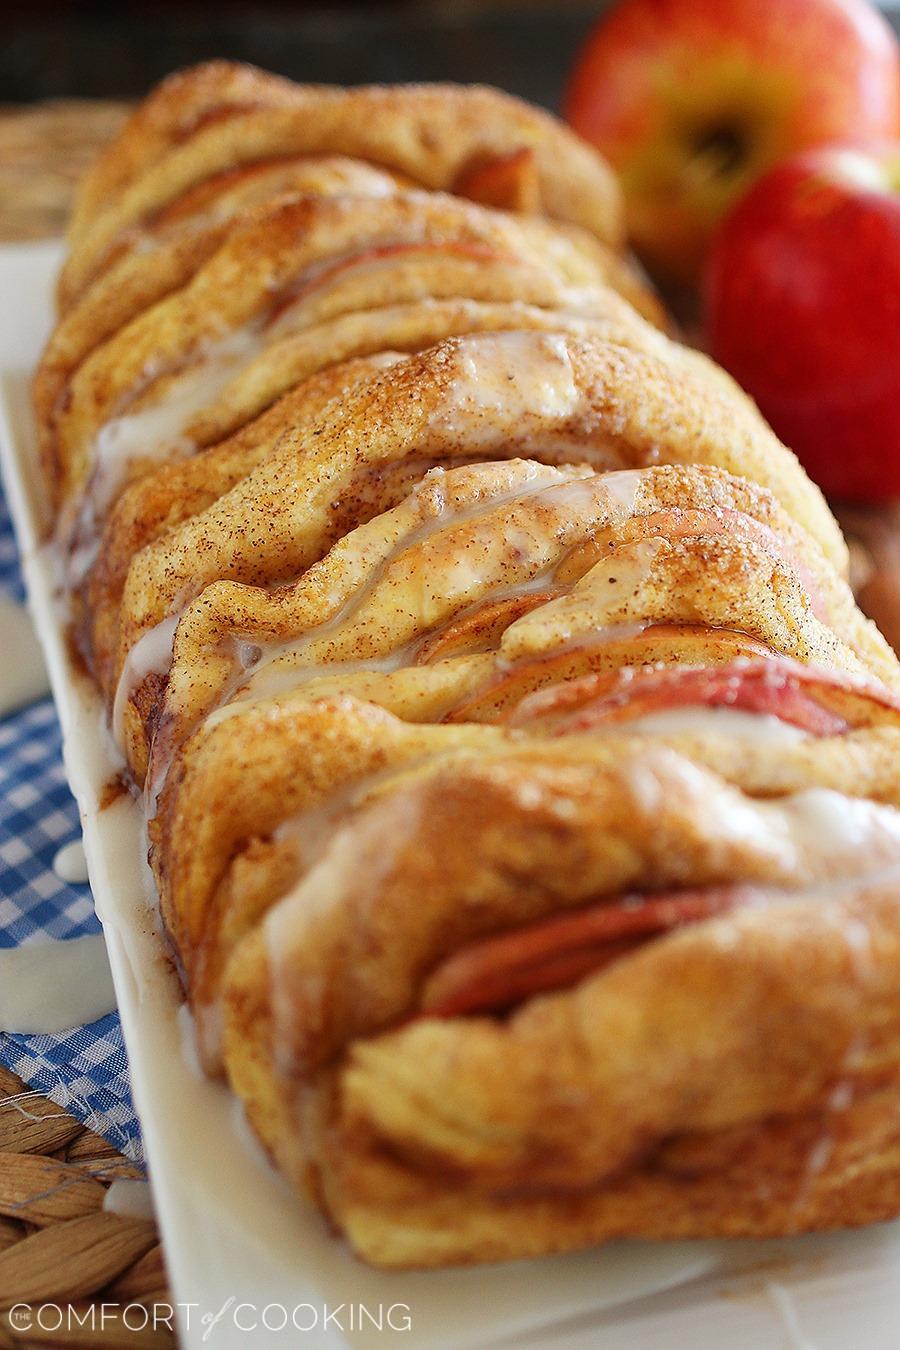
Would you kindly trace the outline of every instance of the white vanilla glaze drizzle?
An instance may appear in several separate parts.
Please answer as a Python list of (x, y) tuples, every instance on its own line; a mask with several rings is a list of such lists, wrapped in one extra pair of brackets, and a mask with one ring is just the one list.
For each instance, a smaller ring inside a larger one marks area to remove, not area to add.
[[(464, 391), (463, 405), (504, 412), (510, 409), (510, 385), (513, 385), (513, 396), (523, 413), (555, 418), (571, 415), (580, 400), (565, 336), (538, 332), (508, 332), (475, 336), (464, 345), (462, 364), (465, 375), (473, 382)], [(457, 392), (463, 394), (461, 385)]]
[[(358, 875), (356, 841), (352, 829), (340, 828), (327, 839), (326, 848), (298, 882), (268, 910), (262, 920), (262, 930), (268, 956), (271, 979), (271, 1003), (274, 1027), (273, 1048), (277, 1064), (283, 1071), (290, 1065), (294, 1014), (291, 953), (321, 917), (342, 904), (345, 896), (364, 885), (368, 894), (375, 896), (384, 877), (389, 874), (404, 846), (415, 838), (421, 826), (423, 805), (414, 795), (402, 797), (392, 817), (392, 827), (362, 881)], [(360, 794), (365, 792), (366, 779), (355, 785)]]
[[(390, 651), (342, 661), (338, 641), (342, 632), (353, 633), (353, 621), (395, 558), (422, 544), (439, 531), (485, 521), (486, 546), (495, 539), (492, 517), (500, 508), (536, 500), (554, 509), (566, 528), (576, 525), (579, 519), (605, 512), (607, 526), (618, 526), (633, 515), (644, 470), (625, 470), (599, 476), (587, 468), (561, 470), (535, 462), (528, 464), (528, 474), (501, 491), (474, 497), (461, 505), (452, 500), (452, 489), (444, 490), (448, 470), (433, 468), (413, 489), (410, 499), (425, 498), (430, 509), (415, 525), (398, 533), (369, 571), (368, 577), (345, 596), (335, 596), (336, 608), (330, 618), (287, 642), (259, 644), (250, 640), (236, 643), (244, 674), (238, 674), (222, 703), (254, 701), (284, 694), (323, 674), (366, 670), (388, 674), (408, 664), (428, 628), (428, 614), (423, 612), (420, 632)], [(122, 745), (124, 712), (132, 692), (148, 673), (165, 673), (171, 664), (173, 635), (183, 606), (144, 634), (128, 655), (116, 692), (112, 722), (116, 739)], [(442, 594), (450, 587), (463, 597), (482, 580), (479, 550), (468, 547), (448, 561), (442, 576)], [(534, 574), (511, 586), (493, 591), (490, 598), (500, 600), (539, 590), (547, 583), (547, 566), (536, 559)], [(511, 548), (518, 548), (525, 568), (536, 549), (536, 538), (527, 528), (516, 533), (511, 524), (505, 537)], [(146, 799), (152, 814), (167, 774), (165, 756), (160, 756)], [(504, 461), (492, 468), (512, 471), (513, 461)], [(228, 715), (221, 706), (210, 715), (217, 719)], [(251, 664), (242, 657), (247, 651), (255, 655)], [(318, 657), (311, 654), (320, 644), (324, 649)], [(329, 651), (329, 638), (338, 645)], [(500, 335), (511, 340), (521, 335)]]
[(32, 942), (14, 948), (0, 949), (0, 1030), (22, 1034), (52, 1034), (89, 1023), (113, 1010), (116, 1004), (103, 935), (90, 935), (69, 940)]
[[(427, 612), (422, 611), (420, 631), (387, 652), (341, 659), (340, 641), (353, 641), (355, 619), (392, 562), (442, 530), (485, 522), (485, 544), (493, 543), (495, 535), (491, 517), (502, 505), (537, 502), (555, 507), (558, 529), (573, 527), (579, 518), (605, 507), (611, 522), (632, 511), (640, 482), (640, 470), (611, 475), (611, 484), (585, 467), (562, 469), (526, 461), (527, 473), (504, 490), (474, 497), (460, 505), (453, 501), (453, 488), (445, 490), (448, 471), (440, 467), (430, 470), (411, 492), (410, 499), (423, 498), (427, 508), (423, 516), (379, 545), (374, 533), (375, 521), (359, 528), (358, 535), (375, 537), (374, 562), (362, 580), (346, 594), (335, 594), (332, 616), (287, 642), (261, 644), (251, 640), (237, 640), (235, 650), (242, 668), (207, 719), (207, 726), (229, 717), (239, 706), (287, 693), (320, 676), (366, 671), (389, 674), (410, 663), (429, 629)], [(171, 661), (172, 638), (181, 610), (144, 634), (130, 654), (117, 689), (114, 718), (117, 736), (121, 741), (123, 712), (131, 693), (147, 672), (164, 673)], [(464, 548), (442, 571), (442, 595), (454, 589), (463, 597), (482, 580), (479, 549)], [(532, 574), (512, 586), (493, 590), (487, 598), (499, 600), (541, 590), (547, 583), (547, 566), (537, 557)], [(168, 772), (170, 755), (154, 747), (153, 772), (145, 796), (148, 813), (153, 815)], [(523, 569), (536, 550), (536, 537), (525, 529), (519, 542)], [(503, 461), (491, 467), (511, 476), (517, 474), (516, 461)], [(477, 478), (477, 468), (450, 471)], [(390, 522), (402, 505), (381, 518)], [(465, 604), (447, 623), (465, 613)], [(509, 530), (505, 542), (515, 544)], [(555, 550), (550, 567), (559, 560)], [(557, 536), (546, 530), (548, 540)]]
[[(69, 540), (68, 583), (76, 586), (86, 575), (98, 556), (102, 519), (127, 479), (130, 464), (138, 459), (162, 459), (188, 455), (196, 448), (185, 432), (195, 414), (212, 404), (227, 385), (261, 351), (264, 344), (255, 326), (249, 325), (207, 346), (167, 387), (161, 400), (147, 407), (113, 417), (100, 427), (92, 448), (92, 470), (83, 496), (73, 516), (66, 511), (60, 537)], [(165, 372), (150, 371), (148, 381)]]
[[(773, 802), (747, 797), (732, 789), (728, 796), (741, 802), (746, 820), (736, 810), (704, 822), (704, 836), (746, 842), (758, 859), (778, 859), (786, 876), (795, 871), (802, 879), (796, 887), (779, 880), (744, 882), (753, 891), (753, 903), (783, 905), (815, 899), (842, 899), (861, 887), (895, 884), (900, 876), (900, 811), (824, 789), (810, 789)], [(318, 841), (310, 867), (267, 913), (261, 923), (268, 957), (274, 1029), (273, 1046), (280, 1070), (292, 1074), (296, 965), (293, 954), (302, 949), (322, 916), (345, 903), (348, 895), (359, 895), (360, 885), (374, 898), (383, 875), (389, 873), (398, 850), (408, 845), (422, 822), (423, 799), (401, 793), (399, 810), (371, 869), (363, 877), (359, 870), (358, 832), (331, 821), (326, 841)], [(807, 823), (814, 818), (827, 833), (832, 812), (846, 806), (855, 823), (833, 844), (801, 859), (798, 855), (823, 841), (807, 838)], [(846, 943), (861, 980), (869, 974), (865, 962), (857, 959), (858, 950), (868, 948), (868, 927), (835, 910), (835, 934)], [(372, 782), (397, 776), (389, 770), (355, 784), (354, 800), (364, 802)], [(282, 827), (282, 834), (299, 830), (302, 842), (311, 822), (295, 819)], [(659, 799), (646, 794), (641, 806), (651, 817), (659, 811)], [(701, 781), (703, 771), (686, 762), (686, 785)], [(657, 785), (660, 791), (673, 790), (672, 776)], [(320, 820), (321, 806), (309, 810), (312, 825)], [(847, 1104), (845, 1096), (835, 1098), (833, 1110)], [(798, 818), (805, 822), (795, 838), (791, 838)], [(814, 1154), (812, 1164), (825, 1164)]]
[[(599, 511), (606, 510), (608, 524), (618, 525), (633, 514), (642, 471), (625, 471), (601, 477), (588, 472), (560, 479), (558, 470), (536, 466), (530, 481), (459, 508), (441, 498), (436, 513), (396, 539), (361, 586), (355, 588), (328, 621), (285, 643), (265, 645), (246, 682), (232, 690), (230, 696), (240, 700), (268, 698), (290, 690), (325, 672), (367, 670), (389, 673), (408, 663), (429, 628), (427, 596), (420, 596), (422, 610), (420, 628), (411, 639), (388, 652), (355, 659), (341, 660), (338, 639), (343, 631), (352, 636), (355, 619), (390, 565), (398, 558), (442, 531), (470, 525), (477, 527), (465, 536), (465, 546), (447, 558), (441, 573), (441, 597), (475, 595), (475, 604), (523, 596), (546, 587), (565, 547), (558, 548), (560, 531), (572, 528), (572, 544), (579, 544)], [(534, 571), (515, 583), (477, 595), (483, 579), (484, 556), (496, 538), (496, 510), (519, 503), (550, 507), (556, 515), (555, 533), (526, 515), (518, 527), (513, 519), (503, 525), (507, 553), (519, 551), (525, 571), (534, 558)], [(540, 558), (541, 532), (552, 547), (552, 557)], [(433, 470), (421, 486), (432, 492), (440, 480)], [(479, 547), (478, 525), (484, 521), (484, 549)], [(466, 613), (465, 606), (445, 622), (449, 623)], [(625, 594), (624, 574), (631, 563), (625, 562), (621, 592)], [(327, 650), (328, 639), (335, 639), (335, 650)], [(578, 534), (581, 519), (585, 528)]]
[(718, 838), (723, 848), (739, 845), (767, 856), (787, 876), (796, 876), (799, 880), (821, 878), (823, 882), (849, 876), (872, 876), (900, 862), (900, 811), (891, 806), (824, 788), (812, 788), (773, 798), (753, 798), (732, 787), (710, 794), (707, 772), (665, 746), (657, 746), (629, 766), (624, 782), (635, 811), (652, 823), (667, 801), (677, 801), (685, 811), (691, 803), (703, 815), (704, 831)]
[[(495, 540), (494, 513), (505, 505), (533, 501), (567, 501), (565, 494), (576, 494), (582, 506), (598, 498), (597, 478), (585, 471), (581, 476), (560, 476), (560, 470), (536, 465), (529, 479), (508, 489), (461, 506), (454, 505), (441, 491), (443, 471), (432, 471), (413, 494), (427, 490), (435, 506), (433, 513), (396, 537), (386, 549), (364, 580), (346, 595), (329, 619), (284, 643), (263, 645), (262, 655), (237, 697), (261, 699), (297, 686), (321, 673), (362, 669), (390, 672), (406, 663), (428, 629), (427, 613), (421, 615), (421, 631), (393, 649), (370, 657), (341, 659), (338, 649), (325, 660), (314, 657), (306, 664), (307, 654), (338, 640), (342, 633), (352, 633), (359, 614), (392, 563), (443, 530), (474, 526), (465, 539), (477, 542), (479, 525), (483, 521), (486, 546)], [(479, 548), (468, 547), (448, 557), (441, 575), (443, 597), (452, 591), (463, 597), (482, 580), (483, 555)], [(492, 593), (491, 598), (522, 594), (546, 584), (544, 574), (538, 571), (514, 586)], [(524, 534), (519, 542), (525, 568), (535, 539)], [(419, 596), (420, 603), (427, 606), (427, 597)]]
[(624, 469), (605, 472), (602, 477), (602, 487), (607, 500), (611, 522), (618, 526), (623, 524), (635, 514), (637, 496), (642, 483), (647, 480), (647, 471), (643, 469)]
[(777, 715), (760, 713), (729, 707), (697, 705), (661, 709), (619, 722), (599, 722), (592, 730), (605, 734), (645, 734), (667, 736), (690, 735), (721, 735), (740, 740), (771, 745), (789, 745), (808, 740), (810, 735), (799, 727), (781, 720)]
[(524, 615), (508, 627), (503, 635), (500, 651), (505, 661), (513, 661), (536, 652), (578, 642), (617, 623), (616, 610), (626, 614), (629, 603), (647, 579), (662, 541), (656, 538), (650, 538), (618, 550), (613, 557), (603, 559), (593, 567), (564, 595)]
[[(487, 540), (495, 536), (491, 517), (498, 507), (521, 501), (553, 504), (571, 523), (595, 506), (605, 508), (609, 523), (619, 525), (633, 514), (644, 470), (629, 470), (599, 476), (585, 469), (568, 472), (534, 463), (528, 478), (503, 491), (456, 506), (443, 491), (447, 470), (433, 469), (413, 490), (412, 497), (426, 494), (433, 510), (426, 518), (396, 536), (364, 582), (343, 598), (335, 597), (337, 607), (330, 619), (283, 644), (261, 644), (240, 640), (236, 647), (243, 669), (206, 720), (209, 727), (234, 715), (249, 703), (286, 694), (319, 677), (368, 672), (390, 674), (411, 663), (428, 627), (389, 651), (356, 659), (341, 659), (339, 649), (328, 650), (328, 640), (352, 629), (355, 617), (392, 561), (444, 529), (485, 521)], [(173, 637), (180, 611), (147, 632), (131, 651), (117, 689), (114, 723), (121, 744), (123, 712), (130, 694), (149, 671), (163, 673), (169, 668)], [(444, 592), (452, 583), (461, 594), (481, 580), (478, 550), (465, 549), (441, 575)], [(156, 746), (145, 793), (147, 815), (154, 816), (171, 760), (171, 753)], [(642, 633), (646, 625), (616, 623), (594, 628), (590, 633), (555, 644), (563, 647), (621, 639)], [(547, 584), (548, 568), (539, 566), (534, 574), (509, 587), (491, 592), (489, 599), (502, 600), (542, 590)], [(523, 558), (528, 559), (534, 541), (526, 532), (520, 541)], [(635, 585), (645, 569), (642, 561), (635, 572)], [(325, 650), (310, 656), (324, 642)], [(505, 664), (502, 649), (497, 663)], [(515, 543), (507, 530), (506, 542)], [(619, 599), (626, 595), (624, 581)], [(559, 561), (555, 554), (550, 569)]]
[(121, 750), (124, 746), (124, 721), (125, 711), (132, 693), (149, 674), (165, 674), (171, 665), (174, 637), (181, 615), (178, 610), (144, 633), (127, 654), (117, 686), (113, 705), (112, 726), (114, 740)]
[[(580, 491), (581, 500), (598, 497), (597, 478), (589, 469), (568, 467), (564, 470), (536, 463), (528, 463), (529, 474), (505, 490), (477, 498), (463, 506), (455, 506), (442, 491), (447, 471), (441, 467), (431, 469), (413, 488), (410, 499), (426, 497), (432, 508), (424, 519), (399, 532), (376, 559), (367, 578), (347, 593), (334, 595), (335, 612), (326, 620), (290, 642), (262, 644), (253, 639), (238, 642), (238, 654), (247, 669), (252, 664), (256, 671), (284, 656), (301, 652), (313, 642), (338, 629), (370, 594), (388, 566), (400, 555), (450, 525), (456, 527), (489, 515), (502, 505), (555, 492)], [(190, 597), (177, 604), (167, 617), (145, 632), (132, 649), (129, 660), (144, 642), (153, 662), (130, 683), (129, 693), (143, 675), (152, 671), (163, 674), (170, 666), (175, 629)], [(379, 520), (388, 520), (402, 509), (402, 505), (357, 529), (354, 534), (363, 535), (373, 530)], [(252, 651), (260, 660), (243, 661), (243, 654)], [(139, 655), (134, 658), (138, 671), (145, 664), (145, 657)], [(510, 471), (513, 461), (505, 461), (498, 467)]]
[(574, 416), (582, 408), (583, 400), (576, 383), (565, 336), (535, 332), (510, 332), (468, 337), (458, 350), (459, 373), (435, 416), (435, 422), (452, 436), (457, 436), (471, 450), (495, 439), (498, 415), (505, 421), (518, 418), (527, 425), (541, 419), (561, 423)]
[(821, 1350), (803, 1331), (791, 1291), (781, 1283), (767, 1280), (765, 1287), (774, 1306), (778, 1313), (788, 1340), (785, 1350)]
[(58, 850), (53, 861), (53, 870), (59, 879), (69, 884), (83, 884), (88, 882), (89, 878), (87, 863), (82, 840), (78, 839), (65, 845)]
[(237, 372), (249, 363), (262, 347), (262, 341), (254, 329), (246, 327), (213, 344), (166, 389), (159, 403), (110, 419), (100, 429), (95, 440), (93, 456), (94, 470), (90, 490), (93, 510), (101, 512), (108, 506), (121, 484), (131, 462), (139, 458), (149, 458), (172, 453), (188, 453), (195, 447), (185, 436), (185, 430), (194, 415), (213, 403)]
[(837, 863), (855, 856), (865, 856), (870, 864), (869, 870), (900, 857), (900, 813), (895, 808), (866, 799), (851, 797), (831, 789), (813, 788), (772, 801), (760, 803), (760, 810), (770, 815), (777, 812), (785, 832), (796, 848), (823, 860), (830, 859)]

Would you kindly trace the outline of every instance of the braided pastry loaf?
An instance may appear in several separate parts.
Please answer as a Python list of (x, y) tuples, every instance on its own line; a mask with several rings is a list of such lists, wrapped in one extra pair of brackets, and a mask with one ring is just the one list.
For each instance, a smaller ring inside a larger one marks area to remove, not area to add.
[(623, 1236), (766, 1235), (882, 1219), (900, 1212), (900, 664), (847, 589), (845, 544), (820, 494), (728, 376), (667, 335), (664, 313), (621, 248), (621, 202), (606, 165), (552, 119), (491, 90), (417, 86), (343, 91), (291, 83), (218, 62), (172, 77), (146, 101), (82, 185), (59, 289), (60, 320), (34, 381), (41, 450), (76, 642), (99, 688), (136, 792), (142, 790), (164, 931), (179, 966), (208, 1072), (226, 1075), (277, 1165), (314, 1196), (366, 1260), (400, 1268), (541, 1254)]

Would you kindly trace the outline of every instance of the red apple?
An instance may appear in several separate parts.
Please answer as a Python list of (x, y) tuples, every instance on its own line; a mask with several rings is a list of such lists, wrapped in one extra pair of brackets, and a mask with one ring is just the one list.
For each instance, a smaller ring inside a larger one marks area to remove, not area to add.
[(882, 501), (900, 496), (900, 144), (877, 148), (828, 147), (792, 158), (763, 178), (729, 215), (715, 243), (706, 284), (706, 324), (712, 353), (756, 399), (766, 417), (826, 492), (839, 499)]
[(423, 991), (420, 1010), (425, 1016), (448, 1017), (508, 1009), (540, 993), (564, 989), (599, 971), (645, 942), (672, 929), (713, 918), (754, 900), (753, 888), (736, 884), (653, 894), (614, 896), (589, 907), (551, 916), (527, 926), (476, 941), (452, 954), (430, 975)]
[(620, 0), (592, 31), (574, 67), (564, 104), (569, 123), (607, 156), (622, 177), (633, 243), (653, 271), (666, 282), (694, 283), (715, 228), (728, 208), (760, 174), (791, 153), (830, 141), (892, 139), (900, 133), (900, 61), (897, 42), (887, 23), (866, 0)]

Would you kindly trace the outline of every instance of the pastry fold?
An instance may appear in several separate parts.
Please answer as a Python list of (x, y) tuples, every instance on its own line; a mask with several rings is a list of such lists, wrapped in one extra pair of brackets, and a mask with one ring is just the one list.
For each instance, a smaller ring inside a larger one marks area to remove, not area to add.
[[(142, 777), (152, 734), (157, 734), (157, 761), (170, 756), (202, 718), (234, 698), (267, 698), (311, 683), (316, 690), (359, 672), (381, 673), (386, 692), (394, 674), (402, 674), (403, 697), (414, 699), (417, 682), (423, 707), (411, 716), (435, 718), (477, 699), (486, 680), (469, 656), (489, 652), (494, 679), (552, 662), (575, 646), (607, 648), (606, 661), (635, 660), (637, 638), (653, 641), (665, 628), (669, 659), (678, 659), (678, 629), (708, 629), (711, 649), (720, 629), (774, 652), (900, 684), (896, 659), (817, 547), (764, 490), (717, 469), (662, 467), (603, 474), (512, 460), (428, 472), (403, 502), (347, 534), (295, 583), (271, 589), (222, 581), (211, 585), (183, 613), (176, 632), (170, 619), (141, 637), (124, 660), (114, 700), (113, 725), (133, 772)], [(154, 696), (161, 679), (166, 681), (164, 700)]]
[[(189, 417), (211, 402), (235, 375), (268, 345), (286, 336), (293, 328), (347, 309), (372, 307), (380, 291), (393, 300), (435, 298), (459, 295), (477, 299), (528, 297), (530, 272), (535, 294), (552, 292), (553, 285), (602, 286), (627, 274), (591, 237), (564, 235), (542, 220), (520, 219), (439, 194), (398, 193), (390, 196), (299, 196), (268, 203), (237, 224), (204, 266), (182, 287), (144, 310), (87, 355), (65, 385), (65, 399), (50, 385), (58, 408), (45, 454), (63, 500), (82, 486), (95, 458), (113, 447), (94, 444), (102, 434), (108, 443), (125, 416), (144, 413), (146, 435), (157, 429), (147, 425), (147, 408), (180, 406), (182, 418), (159, 415), (165, 443), (191, 439)], [(41, 423), (49, 422), (52, 409), (40, 404)]]
[[(396, 355), (426, 349), (445, 337), (462, 334), (540, 331), (600, 339), (697, 368), (698, 375), (717, 379), (737, 397), (735, 388), (702, 357), (679, 350), (615, 294), (602, 290), (594, 298), (582, 292), (576, 298), (547, 294), (547, 303), (571, 304), (571, 311), (515, 301), (434, 300), (360, 310), (312, 325), (274, 344), (238, 374), (212, 405), (194, 414), (183, 434), (191, 445), (207, 446), (205, 453), (156, 468), (131, 461), (127, 487), (99, 519), (94, 498), (73, 543), (74, 558), (85, 555), (87, 620), (82, 642), (90, 665), (106, 687), (117, 655), (113, 640), (127, 569), (140, 549), (176, 529), (231, 490), (274, 454), (284, 433), (313, 422), (329, 400), (366, 374), (373, 376), (395, 362)], [(412, 455), (386, 477), (373, 466), (372, 489), (382, 491), (385, 504), (394, 501), (428, 466)]]
[(274, 453), (210, 505), (140, 551), (131, 562), (121, 600), (116, 678), (139, 640), (176, 615), (203, 586), (220, 578), (270, 586), (297, 577), (345, 532), (395, 504), (409, 489), (411, 468), (521, 454), (553, 463), (582, 460), (597, 469), (660, 462), (712, 465), (736, 470), (771, 489), (776, 499), (818, 539), (827, 555), (843, 562), (844, 545), (820, 496), (745, 401), (729, 398), (714, 379), (703, 382), (690, 363), (664, 362), (609, 341), (526, 332), (453, 339), (356, 383), (312, 425), (286, 433)]
[(121, 255), (61, 317), (44, 352), (33, 381), (34, 401), (47, 441), (57, 419), (70, 377), (87, 356), (140, 313), (185, 285), (232, 231), (253, 220), (254, 209), (283, 197), (310, 195), (315, 197), (385, 195), (396, 191), (395, 181), (383, 171), (355, 160), (331, 157), (278, 162), (245, 171), (236, 181), (225, 181), (213, 200), (192, 203), (192, 211), (169, 212), (152, 251), (137, 245)]
[[(580, 772), (609, 775), (624, 754), (637, 761), (659, 740), (690, 755), (689, 769), (705, 764), (747, 794), (766, 798), (820, 787), (896, 806), (900, 801), (898, 701), (883, 686), (773, 658), (734, 657), (730, 648), (718, 652), (713, 640), (703, 658), (722, 667), (656, 666), (636, 674), (633, 666), (586, 679), (610, 687), (585, 699), (581, 717), (560, 730), (521, 702), (519, 715), (502, 723), (407, 722), (385, 707), (349, 694), (299, 691), (278, 698), (231, 705), (226, 716), (209, 717), (151, 787), (159, 808), (151, 824), (152, 856), (168, 930), (172, 932), (203, 1027), (203, 1049), (211, 1066), (217, 1062), (219, 980), (230, 950), (286, 888), (318, 860), (335, 829), (404, 773), (429, 774), (453, 756), (464, 778), (502, 751), (512, 774), (526, 784), (533, 769), (581, 764)], [(418, 836), (412, 846), (439, 868), (452, 851), (460, 867), (477, 865), (466, 853), (472, 835), (450, 833), (444, 847), (432, 855)], [(610, 834), (615, 836), (622, 788), (615, 776), (608, 787)], [(674, 779), (654, 789), (652, 773), (647, 779), (649, 809), (679, 790)], [(674, 842), (685, 821), (678, 813), (667, 843), (676, 861), (687, 841)], [(665, 721), (646, 714), (647, 692), (655, 687), (656, 703), (669, 711)], [(516, 847), (517, 832), (496, 819), (497, 835)], [(858, 849), (851, 858), (855, 868), (873, 865)], [(528, 869), (513, 869), (510, 880), (522, 887)], [(550, 692), (567, 698), (572, 685), (567, 681)], [(714, 814), (709, 826), (714, 842), (722, 821)], [(585, 650), (586, 664), (597, 663), (596, 649)], [(749, 821), (738, 813), (738, 837)], [(471, 805), (477, 811), (484, 795), (474, 794)], [(789, 853), (788, 876), (799, 866)], [(596, 798), (589, 810), (600, 824)]]
[(153, 96), (87, 177), (76, 205), (69, 237), (70, 252), (60, 279), (59, 296), (64, 305), (97, 275), (122, 246), (176, 200), (213, 177), (245, 166), (289, 157), (338, 155), (373, 163), (431, 191), (455, 191), (458, 184), (478, 196), (479, 182), (494, 205), (511, 205), (491, 194), (489, 169), (518, 156), (532, 187), (529, 205), (536, 212), (582, 227), (617, 248), (623, 240), (621, 191), (603, 159), (553, 117), (493, 88), (444, 85), (377, 86), (342, 89), (319, 86), (291, 86), (251, 69), (219, 63), (183, 73)]
[(296, 86), (290, 81), (241, 62), (211, 61), (170, 74), (140, 103), (117, 136), (81, 180), (66, 233), (71, 247), (90, 229), (95, 216), (141, 172), (208, 123), (251, 110), (288, 105), (297, 97)]
[[(234, 950), (225, 977), (225, 1059), (252, 1120), (280, 1165), (301, 1181), (311, 1166), (317, 1192), (362, 1256), (389, 1266), (522, 1255), (624, 1234), (780, 1232), (785, 1210), (751, 1203), (746, 1190), (722, 1179), (731, 1202), (695, 1213), (690, 1186), (677, 1219), (649, 1203), (683, 1149), (688, 1181), (716, 1182), (718, 1138), (765, 1131), (776, 1116), (787, 1132), (827, 1115), (837, 1087), (867, 1093), (896, 1082), (898, 1015), (897, 868), (900, 812), (821, 787), (754, 801), (670, 748), (598, 743), (587, 764), (490, 753), (445, 760), (380, 795), (336, 833), (314, 868)], [(797, 1228), (840, 1221), (827, 1202), (837, 1180), (830, 1166), (826, 1186), (796, 1217)], [(548, 1217), (533, 1247), (520, 1222), (506, 1223), (507, 1208)], [(464, 1197), (472, 1223), (447, 1224), (449, 1194)], [(617, 1222), (619, 1187), (643, 1194), (647, 1208), (628, 1203)], [(787, 1178), (800, 1187), (804, 1159), (783, 1157)], [(498, 983), (500, 1012), (477, 1004)], [(465, 1011), (465, 964), (478, 974)], [(422, 1214), (409, 1230), (403, 1217), (410, 1201)], [(564, 1224), (573, 1203), (587, 1226)]]

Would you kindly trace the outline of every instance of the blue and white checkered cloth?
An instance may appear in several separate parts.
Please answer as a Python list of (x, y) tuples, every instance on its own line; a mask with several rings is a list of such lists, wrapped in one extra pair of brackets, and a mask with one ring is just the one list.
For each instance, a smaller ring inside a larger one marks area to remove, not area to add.
[[(53, 873), (53, 859), (61, 846), (80, 837), (79, 814), (66, 782), (61, 755), (61, 734), (52, 700), (47, 699), (0, 719), (0, 948), (43, 939), (66, 939), (100, 931), (88, 885), (68, 885)], [(60, 1035), (29, 1036), (0, 1032), (0, 1060), (29, 1084), (109, 1140), (132, 1160), (142, 1162), (141, 1134), (130, 1096), (127, 1061), (118, 1014), (111, 1013), (88, 1025)], [(0, 588), (20, 600), (23, 594), (14, 538), (0, 489)]]

